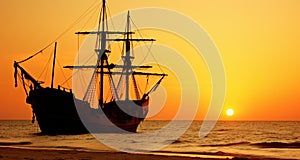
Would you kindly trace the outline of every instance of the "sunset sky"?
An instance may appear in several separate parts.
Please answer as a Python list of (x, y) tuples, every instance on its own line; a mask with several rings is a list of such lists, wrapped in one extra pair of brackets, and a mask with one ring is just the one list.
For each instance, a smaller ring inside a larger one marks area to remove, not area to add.
[[(226, 93), (224, 109), (220, 119), (227, 120), (300, 120), (300, 1), (296, 0), (227, 0), (223, 1), (213, 0), (165, 0), (161, 1), (153, 0), (126, 0), (126, 4), (119, 0), (108, 0), (111, 16), (124, 11), (144, 7), (159, 7), (177, 11), (193, 19), (207, 31), (215, 43), (219, 50), (223, 60), (226, 76)], [(0, 106), (0, 119), (31, 119), (31, 107), (25, 103), (25, 94), (20, 83), (18, 88), (14, 88), (13, 69), (13, 60), (19, 61), (38, 51), (54, 40), (72, 24), (95, 0), (65, 0), (19, 1), (2, 1), (0, 9), (0, 23), (1, 27), (0, 34), (0, 93), (1, 97)], [(72, 29), (68, 35), (59, 40), (59, 50), (67, 56), (60, 55), (61, 65), (72, 63), (77, 50), (77, 38)], [(210, 95), (210, 91), (206, 85), (210, 85), (207, 68), (205, 68), (204, 62), (199, 62), (201, 67), (197, 76), (204, 79), (200, 84), (202, 100), (199, 104), (207, 107)], [(176, 110), (169, 106), (164, 109), (155, 119), (170, 119)], [(31, 67), (43, 68), (49, 57), (31, 62)], [(160, 43), (172, 43), (162, 38), (165, 32), (155, 37)], [(232, 108), (236, 114), (228, 118), (225, 113), (228, 108)], [(199, 109), (196, 119), (202, 119), (206, 113)], [(185, 50), (184, 45), (173, 44), (178, 51)], [(171, 83), (172, 75), (164, 84)], [(77, 29), (81, 29), (85, 25), (81, 24)], [(50, 47), (48, 52), (52, 52), (54, 48)], [(169, 94), (176, 91), (168, 89)], [(170, 99), (166, 104), (171, 105)], [(89, 25), (87, 29), (93, 29)]]

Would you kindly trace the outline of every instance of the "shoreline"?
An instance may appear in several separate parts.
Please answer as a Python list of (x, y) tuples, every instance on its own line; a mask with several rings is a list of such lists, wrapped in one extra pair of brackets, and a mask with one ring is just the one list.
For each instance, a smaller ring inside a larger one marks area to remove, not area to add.
[(0, 159), (7, 160), (41, 160), (39, 159), (48, 160), (70, 160), (68, 159), (77, 160), (121, 160), (125, 159), (130, 160), (155, 160), (159, 159), (170, 160), (223, 160), (231, 159), (236, 160), (260, 160), (258, 159), (267, 160), (288, 160), (286, 159), (275, 158), (267, 157), (261, 157), (246, 155), (233, 155), (220, 153), (212, 154), (205, 153), (195, 154), (191, 154), (187, 153), (185, 154), (181, 152), (160, 152), (138, 153), (129, 153), (114, 151), (91, 151), (71, 149), (52, 149), (28, 148), (8, 146), (0, 146)]
[(6, 147), (0, 147), (0, 159), (9, 160), (41, 160), (39, 159), (48, 160), (70, 160), (68, 159), (76, 160), (125, 160), (151, 160), (164, 159), (169, 160), (167, 159), (178, 160), (194, 160), (198, 159), (209, 160), (216, 160), (216, 158), (201, 158), (197, 157), (177, 156), (161, 155), (153, 153), (129, 153), (114, 151), (94, 151), (96, 152), (70, 149), (59, 150), (57, 149), (42, 149), (34, 148), (10, 147), (4, 146)]

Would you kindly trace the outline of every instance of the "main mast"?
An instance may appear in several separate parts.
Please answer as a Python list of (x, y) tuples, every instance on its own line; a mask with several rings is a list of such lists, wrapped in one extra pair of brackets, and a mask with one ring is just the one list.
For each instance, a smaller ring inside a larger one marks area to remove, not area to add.
[(131, 63), (131, 58), (134, 58), (129, 55), (131, 55), (130, 51), (131, 53), (130, 44), (131, 46), (130, 39), (130, 33), (129, 35), (130, 29), (130, 15), (128, 10), (127, 17), (127, 23), (125, 32), (126, 32), (125, 48), (126, 54), (125, 52), (124, 63), (124, 67), (126, 71), (125, 72), (126, 79), (125, 82), (126, 87), (125, 90), (125, 100), (129, 100), (129, 78), (132, 70)]
[(106, 4), (105, 0), (103, 0), (102, 9), (102, 17), (100, 17), (102, 25), (102, 32), (100, 32), (100, 27), (98, 30), (98, 37), (99, 39), (101, 34), (101, 40), (99, 40), (99, 44), (100, 42), (101, 44), (100, 50), (99, 48), (95, 50), (98, 51), (98, 62), (100, 58), (100, 87), (99, 85), (100, 89), (99, 105), (102, 109), (103, 108), (103, 104), (104, 90), (104, 63), (107, 59), (106, 53), (106, 36), (105, 27), (106, 9)]

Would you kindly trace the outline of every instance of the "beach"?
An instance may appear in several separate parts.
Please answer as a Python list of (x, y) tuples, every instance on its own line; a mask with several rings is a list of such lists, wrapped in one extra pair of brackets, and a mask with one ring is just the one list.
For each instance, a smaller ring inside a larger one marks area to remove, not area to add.
[(136, 154), (120, 152), (110, 151), (106, 151), (100, 152), (102, 151), (92, 152), (88, 151), (68, 150), (58, 150), (42, 149), (22, 148), (0, 147), (0, 159), (7, 160), (158, 160), (162, 159), (167, 160), (202, 160), (200, 159), (207, 160), (234, 159), (239, 160), (243, 160), (247, 159), (252, 160), (256, 160), (260, 159), (265, 160), (280, 160), (279, 158), (263, 157), (240, 155), (230, 156), (222, 156), (222, 152), (220, 155), (198, 155), (197, 157), (193, 157), (181, 155), (182, 156), (168, 155), (160, 155), (156, 153), (140, 153)]
[[(111, 160), (154, 160), (161, 159), (184, 160), (193, 160), (198, 159), (200, 158), (194, 157), (172, 156), (159, 155), (143, 154), (132, 154), (120, 152), (89, 152), (85, 151), (67, 150), (52, 150), (34, 149), (30, 149), (12, 148), (4, 147), (0, 149), (0, 159), (11, 160), (41, 160), (39, 159), (48, 160), (101, 160), (99, 159), (104, 160), (104, 159)], [(214, 159), (212, 158), (202, 158), (205, 159)]]

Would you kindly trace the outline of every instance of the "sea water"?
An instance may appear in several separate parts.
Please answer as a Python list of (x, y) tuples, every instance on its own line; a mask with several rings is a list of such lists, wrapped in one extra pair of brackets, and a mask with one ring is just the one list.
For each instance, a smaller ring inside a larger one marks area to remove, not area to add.
[[(199, 138), (199, 130), (202, 124), (202, 121), (194, 121), (181, 137), (175, 139), (171, 135), (169, 140), (167, 136), (161, 137), (157, 136), (153, 142), (145, 137), (144, 140), (147, 141), (147, 145), (162, 145), (169, 144), (164, 148), (161, 149), (155, 153), (170, 154), (180, 154), (193, 156), (199, 154), (235, 155), (236, 154), (241, 155), (264, 156), (266, 157), (281, 158), (300, 159), (300, 122), (276, 121), (219, 121), (215, 126), (212, 131), (203, 138)], [(36, 148), (53, 149), (71, 149), (92, 151), (103, 150), (103, 145), (90, 134), (74, 135), (57, 135), (55, 136), (41, 135), (37, 123), (32, 124), (31, 121), (24, 120), (26, 121), (0, 121), (0, 146), (2, 146)], [(168, 124), (171, 121), (151, 121), (145, 120), (140, 126), (137, 134), (142, 135), (159, 130)], [(140, 141), (134, 141), (134, 134), (131, 134), (126, 141), (128, 146), (135, 145), (133, 146), (139, 145)], [(177, 129), (176, 125), (173, 125), (174, 131)], [(175, 123), (179, 124), (183, 121), (179, 121)], [(111, 134), (111, 137), (118, 137)], [(168, 134), (172, 135), (172, 131)], [(156, 144), (158, 143), (165, 143), (163, 144)], [(158, 140), (163, 139), (163, 141)]]

